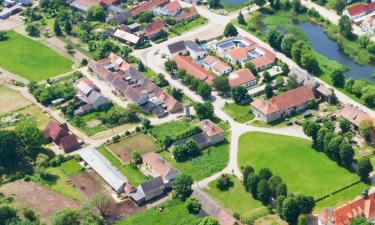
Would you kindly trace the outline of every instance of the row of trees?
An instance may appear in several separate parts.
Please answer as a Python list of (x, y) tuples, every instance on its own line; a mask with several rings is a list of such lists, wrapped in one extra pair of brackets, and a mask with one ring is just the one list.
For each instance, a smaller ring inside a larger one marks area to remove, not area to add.
[(250, 192), (254, 198), (259, 199), (263, 204), (272, 206), (278, 210), (279, 216), (292, 225), (296, 224), (298, 220), (301, 215), (309, 214), (315, 206), (315, 199), (311, 196), (307, 196), (300, 194), (296, 195), (287, 193), (287, 187), (286, 185), (279, 176), (274, 176), (270, 170), (266, 168), (263, 168), (259, 170), (258, 174), (256, 174), (251, 166), (245, 166), (242, 171), (243, 173), (243, 184), (246, 190)]

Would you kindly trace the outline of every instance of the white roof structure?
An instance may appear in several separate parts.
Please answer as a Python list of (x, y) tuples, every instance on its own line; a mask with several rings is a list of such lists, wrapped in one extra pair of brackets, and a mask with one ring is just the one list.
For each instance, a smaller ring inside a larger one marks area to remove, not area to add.
[(102, 156), (95, 148), (89, 148), (82, 150), (80, 153), (81, 158), (91, 167), (118, 193), (120, 193), (124, 191), (124, 186), (127, 181), (126, 177), (123, 176), (116, 168), (111, 165), (109, 161)]
[(141, 38), (137, 36), (128, 32), (118, 29), (117, 29), (114, 34), (114, 36), (118, 38), (134, 44), (138, 43), (138, 42), (140, 39)]

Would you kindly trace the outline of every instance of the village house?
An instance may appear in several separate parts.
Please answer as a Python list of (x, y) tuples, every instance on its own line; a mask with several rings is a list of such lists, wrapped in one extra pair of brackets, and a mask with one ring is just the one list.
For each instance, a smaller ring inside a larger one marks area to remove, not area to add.
[(367, 189), (361, 198), (360, 197), (353, 201), (345, 204), (339, 207), (334, 210), (329, 208), (324, 210), (323, 212), (319, 214), (318, 219), (318, 225), (346, 225), (350, 224), (351, 220), (357, 217), (361, 216), (367, 219), (371, 224), (375, 223), (375, 197), (374, 193), (367, 194)]
[(75, 0), (69, 5), (73, 8), (82, 12), (88, 13), (89, 9), (95, 6), (99, 6), (101, 5), (101, 1), (99, 0)]
[(232, 70), (231, 66), (214, 56), (212, 56), (210, 55), (203, 59), (203, 66), (208, 69), (211, 70), (213, 70), (216, 74), (221, 75), (230, 73)]
[(156, 21), (149, 24), (144, 27), (144, 32), (146, 37), (151, 40), (154, 39), (158, 38), (160, 35), (164, 30), (166, 26), (164, 22), (160, 21)]
[(22, 7), (17, 5), (13, 5), (15, 6), (11, 6), (10, 8), (6, 8), (1, 11), (0, 12), (0, 19), (6, 19), (12, 15), (13, 15), (21, 11), (22, 9)]
[(180, 41), (167, 45), (169, 58), (171, 58), (177, 55), (188, 55), (195, 60), (200, 60), (206, 57), (207, 55), (207, 51), (202, 47), (194, 41), (189, 40), (187, 41)]
[(153, 177), (161, 177), (164, 183), (166, 184), (170, 184), (170, 182), (178, 176), (179, 172), (168, 164), (160, 155), (154, 152), (150, 152), (142, 156), (142, 160), (143, 164), (147, 169), (147, 175), (151, 175)]
[(370, 16), (374, 15), (375, 11), (375, 2), (371, 2), (371, 3), (364, 4), (360, 4), (349, 7), (348, 8), (344, 10), (343, 15), (345, 15), (347, 16), (356, 23), (361, 21), (367, 17)]
[(251, 62), (254, 64), (257, 71), (263, 70), (268, 68), (272, 66), (276, 59), (276, 55), (272, 52), (260, 46), (251, 40), (245, 37), (230, 37), (212, 44), (212, 49), (218, 53), (218, 54), (226, 59), (233, 64), (240, 64), (244, 66), (246, 62)]
[(126, 43), (124, 44), (134, 45), (138, 44), (141, 40), (141, 37), (140, 37), (136, 35), (120, 29), (117, 29), (113, 35), (113, 37), (121, 42)]
[(361, 23), (361, 28), (368, 33), (373, 35), (374, 33), (375, 35), (375, 15), (371, 16), (369, 16), (364, 19)]
[(250, 69), (246, 68), (243, 68), (230, 73), (228, 79), (230, 86), (234, 87), (235, 86), (251, 87), (257, 84), (257, 80), (255, 76), (253, 74)]
[(300, 112), (305, 110), (307, 106), (307, 102), (310, 100), (315, 99), (314, 94), (311, 89), (307, 86), (302, 86), (295, 89), (290, 90), (280, 95), (273, 97), (269, 99), (258, 99), (254, 100), (251, 104), (254, 115), (258, 118), (266, 122), (271, 122), (275, 120), (280, 119), (281, 117), (289, 115), (294, 112)]
[(122, 24), (130, 18), (131, 18), (131, 13), (127, 11), (126, 11), (118, 6), (110, 5), (107, 9), (107, 10), (109, 14), (106, 18), (106, 22), (109, 23), (115, 22), (118, 24)]
[(158, 7), (153, 10), (154, 15), (157, 16), (162, 16), (175, 17), (181, 10), (181, 6), (179, 2), (177, 1), (173, 1), (161, 7)]
[[(367, 113), (363, 111), (358, 107), (348, 104), (344, 106), (344, 108), (339, 111), (339, 116), (344, 119), (348, 120), (353, 126), (353, 130), (358, 130), (359, 127), (361, 122), (367, 120), (372, 122), (375, 128), (375, 118), (372, 117)], [(374, 144), (375, 138), (375, 129), (374, 127), (372, 134), (372, 144)]]
[(214, 75), (213, 75), (190, 59), (186, 56), (182, 56), (178, 55), (172, 58), (172, 60), (176, 62), (177, 66), (178, 69), (182, 69), (186, 71), (188, 75), (192, 76), (198, 80), (203, 81), (209, 84), (210, 85), (213, 83)]
[(151, 11), (156, 8), (159, 7), (161, 7), (169, 3), (169, 0), (147, 0), (149, 1), (142, 2), (140, 5), (136, 6), (130, 10), (132, 17), (136, 17), (137, 16), (141, 13), (147, 11)]
[(148, 201), (149, 201), (158, 197), (164, 194), (165, 186), (161, 177), (157, 175), (157, 177), (152, 178), (142, 183), (137, 187), (135, 191), (134, 191), (129, 194), (130, 198), (134, 201), (139, 205), (141, 205)]
[(100, 79), (104, 81), (112, 90), (125, 99), (131, 102), (139, 104), (146, 113), (153, 113), (160, 117), (166, 116), (169, 113), (176, 113), (182, 111), (183, 107), (182, 104), (175, 99), (164, 90), (160, 88), (136, 69), (126, 62), (120, 57), (113, 53), (111, 53), (108, 57), (97, 61), (91, 60), (88, 65), (89, 69)]
[(44, 138), (48, 140), (49, 141), (53, 142), (61, 148), (64, 152), (68, 153), (77, 149), (81, 146), (80, 145), (75, 135), (71, 133), (70, 132), (68, 127), (66, 123), (62, 124), (58, 124), (57, 122), (51, 121), (50, 121), (44, 130), (43, 135), (44, 133)]
[(175, 15), (175, 20), (178, 22), (183, 22), (190, 21), (198, 17), (199, 15), (197, 10), (195, 6), (191, 6), (191, 7), (186, 8), (181, 11), (176, 17)]

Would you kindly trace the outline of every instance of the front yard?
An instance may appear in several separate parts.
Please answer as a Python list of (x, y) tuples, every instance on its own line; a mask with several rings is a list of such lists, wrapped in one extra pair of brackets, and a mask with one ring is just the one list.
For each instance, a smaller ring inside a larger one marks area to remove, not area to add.
[(193, 215), (188, 213), (184, 203), (179, 200), (173, 199), (166, 202), (156, 207), (163, 207), (163, 210), (160, 212), (153, 208), (147, 210), (125, 219), (115, 224), (117, 225), (162, 225), (195, 225), (199, 223), (199, 218)]
[[(239, 167), (246, 165), (251, 165), (257, 170), (264, 168), (268, 168), (276, 174), (282, 177), (288, 187), (288, 191), (294, 193), (302, 193), (306, 195), (311, 195), (316, 199), (352, 184), (358, 181), (359, 177), (355, 174), (350, 172), (344, 168), (340, 167), (323, 153), (315, 151), (311, 146), (311, 141), (304, 139), (294, 137), (257, 132), (250, 132), (241, 136), (239, 140), (239, 146), (238, 159)], [(336, 205), (341, 202), (350, 200), (360, 194), (356, 188), (347, 189), (336, 194), (323, 201), (317, 203), (320, 208)]]
[(42, 44), (26, 37), (13, 31), (8, 31), (7, 34), (10, 37), (6, 40), (0, 42), (0, 67), (1, 67), (28, 80), (36, 81), (40, 81), (72, 70), (72, 62), (68, 59), (58, 54)]
[(235, 103), (228, 103), (223, 107), (223, 111), (233, 118), (236, 121), (240, 123), (244, 123), (249, 121), (253, 119), (254, 117), (255, 116), (251, 113), (251, 109), (249, 105), (248, 104), (244, 105), (239, 105)]
[(228, 137), (230, 135), (226, 135), (226, 140), (222, 143), (210, 147), (203, 150), (202, 151), (201, 155), (183, 162), (177, 162), (172, 157), (170, 153), (165, 151), (165, 152), (160, 153), (163, 157), (166, 160), (174, 167), (182, 173), (192, 175), (193, 179), (197, 181), (210, 176), (217, 172), (221, 171), (227, 165), (229, 158), (229, 151), (230, 145)]

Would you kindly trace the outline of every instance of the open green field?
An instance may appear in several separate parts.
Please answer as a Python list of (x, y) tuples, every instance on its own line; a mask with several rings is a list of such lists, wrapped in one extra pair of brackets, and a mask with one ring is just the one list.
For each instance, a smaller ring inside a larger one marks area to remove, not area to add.
[(9, 39), (0, 42), (0, 67), (13, 73), (23, 77), (28, 80), (39, 81), (70, 71), (73, 63), (68, 59), (56, 53), (47, 47), (40, 43), (15, 32), (16, 31), (7, 31)]
[(76, 174), (80, 172), (82, 167), (81, 166), (75, 159), (72, 159), (65, 162), (61, 163), (60, 167), (63, 172), (68, 176), (70, 176)]
[(191, 30), (198, 27), (203, 25), (207, 23), (208, 20), (204, 17), (200, 16), (201, 17), (198, 17), (193, 20), (186, 22), (182, 22), (177, 24), (173, 27), (169, 29), (169, 32), (173, 34), (170, 37), (177, 35), (179, 35), (183, 33)]
[(163, 211), (160, 212), (152, 208), (134, 215), (119, 222), (115, 224), (117, 225), (166, 225), (195, 225), (199, 223), (199, 218), (194, 215), (188, 213), (184, 203), (179, 200), (173, 199), (159, 205), (158, 207), (164, 207)]
[(221, 171), (227, 165), (229, 158), (229, 153), (230, 143), (226, 139), (223, 143), (207, 148), (203, 150), (201, 155), (183, 162), (176, 162), (176, 160), (172, 158), (171, 154), (165, 151), (160, 153), (163, 157), (166, 160), (174, 167), (180, 171), (181, 173), (188, 174), (192, 176), (194, 180), (200, 180), (210, 176), (217, 172)]
[(223, 107), (223, 111), (233, 118), (236, 121), (240, 123), (244, 123), (249, 121), (253, 119), (254, 117), (250, 110), (251, 110), (250, 106), (248, 105), (240, 105), (233, 103), (228, 103)]
[[(32, 104), (30, 101), (29, 101), (18, 92), (7, 87), (1, 84), (0, 85), (0, 116), (20, 109)], [(1, 41), (0, 44), (1, 46)]]
[(98, 149), (99, 152), (115, 167), (127, 178), (132, 185), (136, 187), (137, 186), (142, 182), (147, 180), (147, 177), (146, 177), (136, 169), (128, 165), (123, 164), (119, 159), (104, 146), (100, 146)]
[(155, 138), (159, 140), (163, 140), (166, 136), (170, 136), (173, 137), (178, 134), (185, 131), (186, 130), (191, 126), (190, 123), (184, 120), (178, 120), (174, 121), (158, 125), (152, 127), (151, 129), (151, 133)]
[(222, 191), (216, 187), (217, 180), (210, 182), (208, 186), (205, 190), (208, 194), (212, 196), (217, 202), (225, 208), (229, 210), (233, 213), (235, 212), (239, 213), (243, 215), (249, 215), (253, 212), (260, 211), (265, 209), (261, 202), (253, 198), (249, 192), (246, 192), (242, 183), (239, 179), (232, 175), (230, 176), (234, 185), (227, 190)]
[(160, 150), (161, 148), (156, 142), (156, 140), (150, 135), (149, 135), (141, 133), (134, 135), (130, 137), (125, 138), (116, 143), (111, 144), (107, 146), (107, 147), (125, 163), (131, 162), (132, 158), (132, 152), (137, 152), (141, 154), (139, 155), (143, 155), (149, 152), (152, 152)]
[[(240, 167), (246, 165), (251, 165), (257, 170), (265, 167), (270, 169), (275, 174), (280, 176), (284, 180), (288, 187), (288, 191), (294, 193), (301, 193), (318, 198), (351, 184), (359, 180), (358, 176), (337, 165), (334, 161), (330, 160), (324, 153), (317, 152), (311, 148), (311, 141), (304, 139), (294, 137), (257, 132), (250, 132), (241, 136), (239, 140), (239, 145), (238, 162)], [(327, 200), (327, 204), (332, 204), (344, 200), (349, 200), (355, 197), (359, 193), (354, 189), (347, 189), (348, 193), (341, 195), (337, 194), (337, 199)]]

